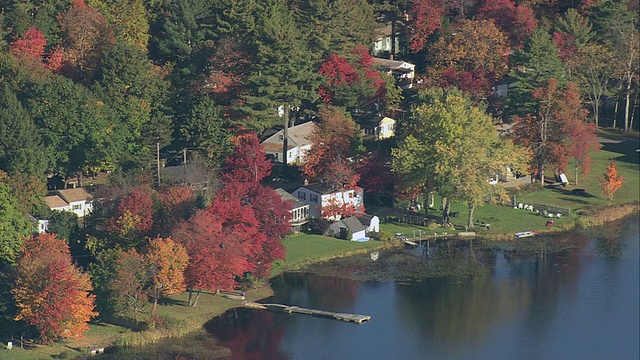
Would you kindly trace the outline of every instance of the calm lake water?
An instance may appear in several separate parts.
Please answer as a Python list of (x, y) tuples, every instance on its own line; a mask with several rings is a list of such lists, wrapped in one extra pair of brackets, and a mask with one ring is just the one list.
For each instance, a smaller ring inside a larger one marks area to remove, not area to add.
[[(381, 253), (376, 262), (365, 256), (342, 260), (310, 269), (311, 273), (290, 273), (271, 280), (276, 296), (263, 302), (286, 304), (331, 311), (370, 315), (372, 320), (361, 325), (311, 316), (242, 309), (233, 310), (206, 324), (207, 333), (171, 341), (171, 345), (129, 351), (128, 358), (196, 359), (220, 357), (207, 349), (217, 345), (229, 348), (234, 359), (605, 359), (640, 359), (640, 260), (638, 219), (634, 218), (587, 234), (576, 232), (548, 239), (527, 238), (508, 246), (494, 247), (471, 242), (444, 241), (415, 248)], [(114, 356), (126, 356), (123, 351)]]

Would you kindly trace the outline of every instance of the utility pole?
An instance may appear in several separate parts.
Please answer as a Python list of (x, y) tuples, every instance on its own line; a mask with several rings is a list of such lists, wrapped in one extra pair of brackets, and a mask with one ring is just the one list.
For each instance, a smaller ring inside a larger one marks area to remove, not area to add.
[(160, 165), (160, 144), (158, 140), (156, 144), (157, 146), (157, 174), (158, 186), (159, 186), (161, 182)]
[(186, 178), (187, 171), (186, 167), (187, 163), (187, 151), (185, 147), (183, 150), (183, 167), (185, 176)]

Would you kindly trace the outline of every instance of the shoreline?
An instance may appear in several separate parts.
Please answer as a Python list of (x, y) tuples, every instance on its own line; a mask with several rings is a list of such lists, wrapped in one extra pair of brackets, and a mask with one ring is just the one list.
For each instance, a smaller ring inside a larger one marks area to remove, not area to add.
[[(172, 338), (179, 338), (202, 329), (206, 323), (232, 309), (242, 307), (242, 301), (227, 299), (212, 293), (203, 293), (196, 308), (185, 307), (186, 301), (182, 298), (187, 296), (187, 292), (170, 298), (174, 304), (167, 306), (160, 306), (157, 315), (172, 320), (172, 314), (179, 313), (184, 317), (180, 319), (173, 319), (177, 322), (150, 329), (138, 331), (108, 322), (91, 324), (95, 327), (112, 327), (117, 333), (104, 337), (89, 334), (82, 339), (68, 341), (50, 346), (36, 345), (31, 347), (51, 350), (45, 353), (29, 354), (30, 350), (24, 350), (24, 358), (18, 355), (18, 359), (42, 358), (43, 355), (52, 357), (60, 357), (66, 353), (73, 352), (74, 358), (89, 356), (89, 348), (101, 348), (107, 351), (114, 348), (144, 346), (151, 345), (160, 341)], [(640, 203), (630, 203), (605, 208), (593, 209), (588, 214), (582, 215), (565, 227), (540, 231), (540, 234), (557, 234), (579, 228), (584, 229), (599, 226), (640, 213)], [(290, 267), (284, 266), (274, 273), (269, 279), (285, 272), (299, 271), (310, 265), (384, 249), (389, 249), (403, 246), (402, 241), (382, 242), (374, 248), (353, 250), (338, 254), (319, 258), (312, 257), (297, 266)], [(267, 281), (258, 287), (247, 290), (246, 301), (258, 301), (270, 297), (274, 293)], [(495, 241), (507, 244), (515, 240), (514, 234), (495, 234), (477, 233), (475, 239), (482, 241)], [(183, 307), (189, 309), (195, 309), (198, 311), (182, 311)]]

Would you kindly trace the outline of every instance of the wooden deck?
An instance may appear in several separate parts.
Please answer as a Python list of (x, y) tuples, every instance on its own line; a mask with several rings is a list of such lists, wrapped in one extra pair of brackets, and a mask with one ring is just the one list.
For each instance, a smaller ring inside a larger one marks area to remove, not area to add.
[(362, 315), (345, 313), (341, 313), (319, 310), (304, 308), (298, 306), (294, 306), (278, 304), (263, 304), (246, 301), (242, 304), (247, 308), (268, 310), (289, 313), (289, 314), (293, 313), (310, 315), (314, 316), (325, 317), (348, 322), (352, 322), (360, 324), (368, 321), (372, 318), (367, 315)]

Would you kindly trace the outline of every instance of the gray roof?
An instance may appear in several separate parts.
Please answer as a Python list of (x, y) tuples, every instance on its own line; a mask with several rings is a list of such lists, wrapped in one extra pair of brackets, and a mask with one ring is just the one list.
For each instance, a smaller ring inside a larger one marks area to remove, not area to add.
[(357, 217), (353, 216), (349, 217), (341, 220), (346, 226), (351, 233), (354, 233), (365, 230), (365, 226), (363, 226), (360, 222)]
[(287, 202), (291, 205), (291, 209), (295, 209), (307, 206), (309, 206), (309, 205), (305, 203), (300, 201), (291, 194), (289, 193), (285, 190), (281, 188), (277, 188), (279, 189), (275, 189), (276, 193), (281, 197), (283, 201)]
[(363, 214), (359, 214), (355, 216), (359, 221), (359, 222), (365, 226), (369, 226), (371, 223), (372, 218), (376, 215)]
[[(318, 126), (312, 121), (308, 121), (308, 122), (290, 127), (288, 129), (288, 142), (289, 148), (300, 146), (310, 145), (311, 141), (309, 140), (309, 136), (312, 132)], [(282, 144), (282, 141), (279, 136), (283, 135), (284, 131), (282, 128), (264, 140), (263, 143), (267, 144), (271, 143)]]

